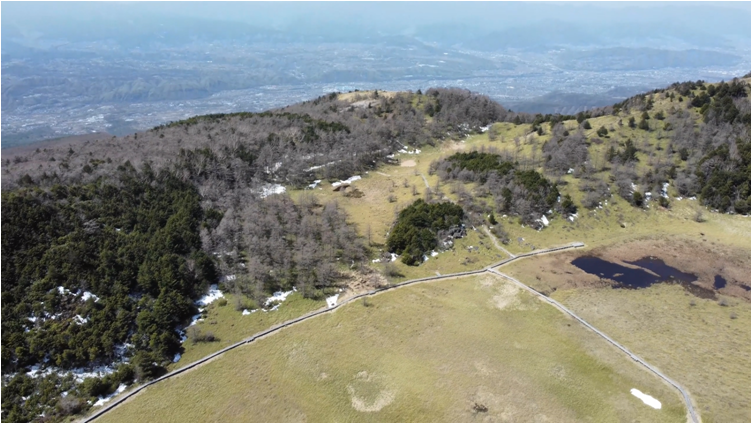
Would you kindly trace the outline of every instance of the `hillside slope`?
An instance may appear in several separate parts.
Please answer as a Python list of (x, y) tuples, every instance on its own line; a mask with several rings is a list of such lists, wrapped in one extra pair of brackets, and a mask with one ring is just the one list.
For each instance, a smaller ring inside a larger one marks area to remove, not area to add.
[[(45, 147), (32, 152), (7, 152), (3, 159), (2, 304), (2, 362), (4, 375), (3, 420), (30, 421), (42, 413), (54, 420), (88, 410), (89, 404), (127, 384), (152, 378), (190, 348), (183, 331), (198, 311), (195, 303), (213, 283), (238, 300), (238, 311), (263, 307), (273, 293), (297, 290), (305, 297), (320, 300), (337, 292), (353, 274), (367, 276), (372, 258), (377, 258), (398, 210), (420, 193), (427, 201), (450, 200), (463, 207), (467, 226), (478, 227), (499, 218), (492, 231), (514, 250), (525, 248), (519, 239), (578, 238), (579, 216), (612, 203), (626, 208), (612, 225), (625, 226), (638, 211), (682, 209), (681, 198), (698, 197), (701, 205), (723, 213), (750, 214), (750, 123), (749, 82), (748, 78), (720, 84), (683, 83), (629, 99), (619, 104), (574, 116), (515, 114), (483, 96), (460, 90), (431, 89), (425, 93), (337, 93), (270, 112), (196, 117), (130, 136)], [(476, 231), (451, 250), (458, 258), (431, 260), (417, 267), (381, 268), (391, 279), (439, 272), (437, 263), (466, 270), (478, 258), (457, 256), (458, 249), (483, 247), (484, 262), (495, 260)], [(106, 377), (84, 380), (64, 375), (68, 369), (116, 364), (119, 370)], [(367, 177), (336, 192), (338, 180)], [(465, 141), (480, 151), (456, 156)], [(696, 209), (695, 221), (710, 213)], [(749, 300), (749, 293), (739, 289), (737, 296)]]

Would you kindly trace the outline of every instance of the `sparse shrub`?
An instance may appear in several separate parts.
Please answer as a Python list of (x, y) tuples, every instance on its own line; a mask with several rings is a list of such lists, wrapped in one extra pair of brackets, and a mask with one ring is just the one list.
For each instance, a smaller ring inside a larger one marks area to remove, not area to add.
[(705, 222), (705, 219), (701, 209), (697, 209), (694, 216), (694, 221), (700, 223)]
[(507, 245), (510, 241), (510, 237), (507, 231), (504, 229), (502, 225), (495, 225), (491, 230), (491, 231), (497, 238), (501, 243)]
[(72, 415), (77, 414), (83, 411), (84, 407), (87, 405), (85, 400), (71, 395), (68, 395), (61, 397), (57, 404), (56, 409), (60, 415)]
[(586, 194), (582, 202), (583, 206), (589, 209), (593, 209), (597, 207), (601, 201), (601, 196), (597, 192), (591, 191)]
[(391, 263), (387, 263), (384, 268), (384, 271), (387, 277), (394, 278), (404, 277), (404, 274), (401, 273), (399, 269), (395, 264)]
[(635, 191), (632, 196), (632, 202), (634, 206), (638, 206), (639, 207), (643, 206), (644, 198), (644, 197), (641, 192)]
[(194, 345), (198, 343), (205, 342), (210, 342), (219, 341), (219, 339), (210, 331), (205, 332), (207, 333), (202, 333), (200, 328), (193, 326), (189, 327), (187, 332), (188, 338)]
[(218, 305), (219, 307), (223, 307), (227, 305), (228, 303), (226, 299), (224, 298), (222, 298), (218, 300)]
[(475, 402), (473, 406), (473, 410), (476, 412), (479, 412), (484, 413), (488, 411), (488, 409), (485, 405)]
[(243, 295), (237, 294), (234, 300), (234, 307), (235, 311), (241, 311), (248, 308), (245, 301), (242, 296)]

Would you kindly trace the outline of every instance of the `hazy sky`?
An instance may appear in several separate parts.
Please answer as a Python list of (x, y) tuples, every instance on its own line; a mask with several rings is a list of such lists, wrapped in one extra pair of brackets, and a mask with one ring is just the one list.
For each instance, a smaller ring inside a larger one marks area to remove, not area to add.
[(312, 18), (332, 18), (356, 15), (401, 20), (405, 18), (416, 19), (420, 21), (453, 20), (471, 18), (487, 20), (503, 20), (505, 16), (493, 16), (497, 13), (511, 13), (539, 9), (547, 16), (546, 10), (558, 13), (575, 10), (579, 13), (586, 13), (583, 19), (599, 10), (620, 8), (625, 9), (669, 8), (675, 10), (677, 14), (688, 13), (710, 8), (728, 8), (750, 12), (750, 1), (634, 1), (554, 1), (484, 2), (477, 1), (461, 2), (448, 1), (434, 2), (413, 1), (401, 2), (316, 2), (302, 1), (279, 2), (191, 1), (157, 1), (151, 2), (129, 1), (112, 1), (84, 2), (72, 1), (48, 2), (2, 1), (2, 14), (11, 13), (11, 18), (23, 19), (35, 15), (56, 15), (61, 19), (80, 14), (95, 16), (102, 13), (121, 13), (131, 11), (143, 11), (247, 21), (258, 21), (262, 18), (280, 22), (292, 17), (305, 16)]
[(281, 30), (293, 30), (302, 24), (308, 26), (327, 23), (319, 31), (336, 30), (337, 24), (344, 27), (355, 25), (377, 31), (409, 34), (422, 26), (436, 24), (459, 25), (486, 31), (505, 29), (547, 20), (559, 20), (587, 25), (632, 22), (655, 23), (659, 25), (679, 25), (741, 38), (750, 38), (750, 2), (415, 2), (121, 2), (2, 2), (2, 26), (18, 28), (25, 34), (44, 34), (51, 25), (60, 28), (68, 24), (70, 32), (79, 29), (82, 22), (106, 21), (137, 22), (149, 19), (169, 19), (173, 17), (187, 17), (241, 22), (257, 26), (272, 27)]

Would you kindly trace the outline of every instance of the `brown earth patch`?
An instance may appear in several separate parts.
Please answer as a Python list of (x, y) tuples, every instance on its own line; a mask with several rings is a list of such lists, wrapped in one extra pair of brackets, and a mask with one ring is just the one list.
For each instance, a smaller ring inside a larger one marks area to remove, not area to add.
[(551, 255), (539, 256), (532, 260), (519, 261), (505, 268), (522, 278), (524, 282), (546, 294), (559, 290), (589, 287), (609, 287), (612, 282), (587, 273), (572, 265), (571, 261), (580, 256), (591, 255), (632, 268), (637, 267), (626, 263), (650, 256), (659, 258), (667, 264), (684, 272), (694, 273), (699, 278), (694, 284), (712, 290), (715, 275), (720, 275), (727, 280), (727, 285), (719, 293), (730, 296), (750, 300), (750, 292), (744, 289), (742, 285), (750, 286), (750, 269), (752, 263), (749, 250), (723, 245), (697, 241), (688, 238), (664, 236), (660, 238), (647, 238), (596, 248), (587, 252), (574, 251)]
[(415, 160), (411, 160), (413, 159), (410, 160), (402, 161), (400, 164), (401, 167), (415, 167), (416, 165), (416, 164)]
[(357, 295), (371, 291), (388, 285), (388, 282), (382, 274), (370, 268), (365, 268), (364, 271), (358, 273), (354, 272), (350, 275), (345, 284), (346, 284), (343, 291), (340, 295), (340, 299)]

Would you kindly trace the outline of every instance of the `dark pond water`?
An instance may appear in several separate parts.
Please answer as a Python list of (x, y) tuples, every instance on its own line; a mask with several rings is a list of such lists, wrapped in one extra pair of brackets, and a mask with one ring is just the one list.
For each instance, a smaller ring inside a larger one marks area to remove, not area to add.
[(742, 288), (747, 291), (750, 291), (750, 286), (746, 285), (741, 285)]
[(714, 288), (717, 290), (721, 289), (725, 287), (727, 283), (726, 279), (719, 275), (716, 275), (714, 281)]
[(703, 298), (715, 298), (715, 292), (691, 283), (697, 280), (697, 276), (690, 273), (685, 273), (664, 263), (661, 259), (653, 257), (646, 257), (633, 262), (625, 262), (645, 269), (638, 269), (631, 268), (595, 257), (589, 256), (584, 256), (573, 260), (572, 264), (588, 273), (613, 280), (618, 283), (613, 288), (629, 288), (633, 289), (649, 287), (653, 284), (664, 282), (681, 284), (687, 290), (694, 295)]

